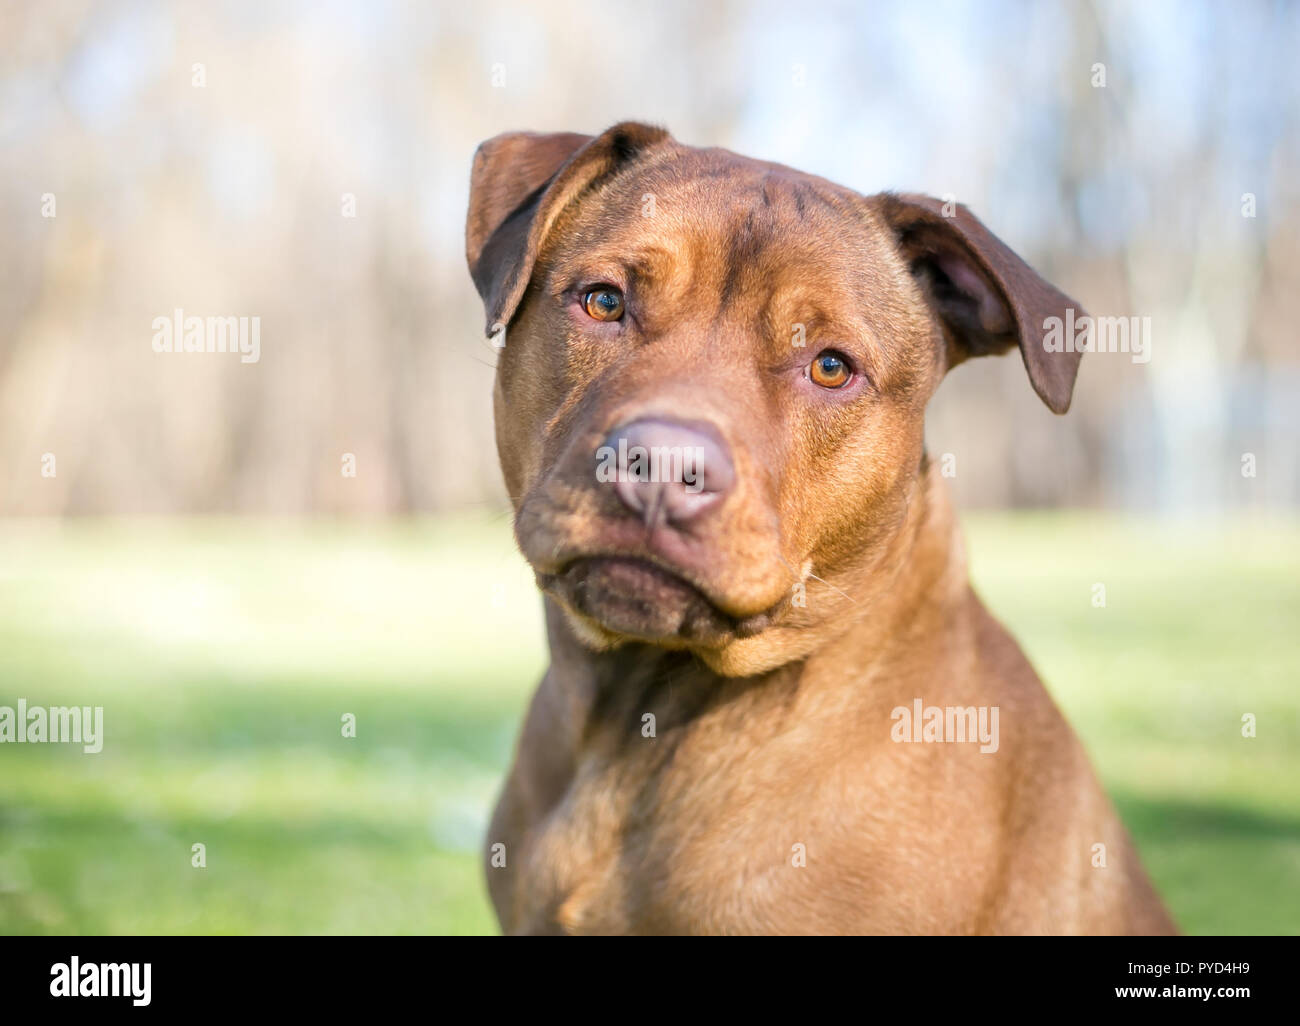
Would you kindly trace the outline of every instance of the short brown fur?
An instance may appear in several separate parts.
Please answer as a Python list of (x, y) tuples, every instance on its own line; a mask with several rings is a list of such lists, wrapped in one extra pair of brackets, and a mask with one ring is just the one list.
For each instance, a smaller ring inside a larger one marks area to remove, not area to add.
[[(625, 122), (599, 136), (507, 134), (484, 143), (474, 161), (466, 255), (501, 348), (495, 393), (498, 452), (515, 509), (515, 535), (544, 592), (552, 662), (532, 702), (489, 836), (489, 888), (503, 930), (513, 933), (1160, 933), (1174, 929), (1079, 744), (1018, 647), (973, 594), (945, 484), (924, 453), (924, 408), (947, 369), (966, 358), (1018, 346), (1034, 388), (1057, 413), (1067, 409), (1079, 356), (1043, 350), (1041, 320), (1075, 304), (1028, 268), (967, 211), (922, 196), (862, 196), (813, 176), (719, 150), (686, 147), (652, 127)], [(687, 530), (642, 524), (593, 475), (593, 452), (610, 431), (638, 417), (682, 417), (715, 426), (735, 461), (735, 489)], [(929, 706), (998, 707), (1000, 747), (986, 755), (973, 743), (896, 743), (890, 712), (920, 698)], [(806, 381), (806, 364), (825, 347), (847, 352), (861, 373), (849, 398), (824, 394)], [(628, 300), (624, 319), (611, 327), (586, 320), (574, 296), (595, 283), (618, 285)], [(589, 571), (602, 558), (635, 559), (656, 569), (630, 595)], [(1096, 844), (1106, 845), (1105, 867), (1093, 865)]]

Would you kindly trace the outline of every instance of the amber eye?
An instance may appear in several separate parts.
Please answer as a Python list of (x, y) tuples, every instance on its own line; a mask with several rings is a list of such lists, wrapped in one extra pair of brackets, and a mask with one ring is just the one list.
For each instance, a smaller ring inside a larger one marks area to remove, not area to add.
[(842, 356), (832, 350), (825, 350), (815, 358), (810, 366), (810, 378), (817, 385), (827, 388), (840, 388), (849, 380), (851, 373), (848, 363)]
[(583, 305), (587, 313), (594, 319), (601, 321), (615, 321), (621, 318), (624, 310), (624, 299), (622, 294), (618, 289), (611, 286), (600, 286), (584, 294)]

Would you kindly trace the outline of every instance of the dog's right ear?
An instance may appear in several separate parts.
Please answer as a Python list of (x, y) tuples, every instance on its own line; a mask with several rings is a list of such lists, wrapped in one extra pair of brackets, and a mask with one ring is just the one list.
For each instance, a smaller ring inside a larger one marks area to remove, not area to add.
[(466, 229), (466, 254), (472, 278), (485, 304), (488, 335), (508, 325), (525, 294), (541, 244), (562, 210), (585, 191), (669, 135), (662, 129), (634, 122), (619, 123), (596, 137), (572, 133), (543, 134), (522, 132), (501, 134), (479, 145), (473, 163)]

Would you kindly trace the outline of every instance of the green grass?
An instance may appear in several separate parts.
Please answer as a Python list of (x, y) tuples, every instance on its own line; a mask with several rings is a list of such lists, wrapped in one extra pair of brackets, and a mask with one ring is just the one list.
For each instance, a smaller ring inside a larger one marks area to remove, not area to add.
[[(369, 524), (227, 519), (0, 523), (0, 705), (103, 705), (106, 742), (97, 756), (72, 745), (0, 745), (0, 933), (481, 933), (495, 930), (475, 852), (527, 697), (545, 663), (539, 602), (501, 516)], [(1194, 933), (1298, 932), (1300, 916), (1300, 524), (1245, 520), (1185, 525), (1080, 514), (969, 516), (966, 523), (973, 575), (988, 604), (1014, 631), (1086, 743), (1181, 927)], [(1241, 737), (1241, 715), (1256, 715), (1258, 737)], [(206, 845), (207, 868), (190, 867), (194, 843)], [(342, 714), (357, 716), (357, 738), (341, 736)], [(1095, 582), (1106, 585), (1106, 608), (1091, 604)]]

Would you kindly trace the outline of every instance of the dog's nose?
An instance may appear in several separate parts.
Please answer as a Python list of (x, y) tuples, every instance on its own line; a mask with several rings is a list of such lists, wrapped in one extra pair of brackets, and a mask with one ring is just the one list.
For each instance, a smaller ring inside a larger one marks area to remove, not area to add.
[(734, 467), (726, 445), (716, 430), (702, 422), (688, 423), (661, 419), (641, 419), (625, 424), (611, 432), (597, 454), (597, 478), (611, 483), (622, 503), (643, 518), (647, 525), (654, 526), (664, 520), (679, 525), (688, 522), (722, 500), (735, 481)]

